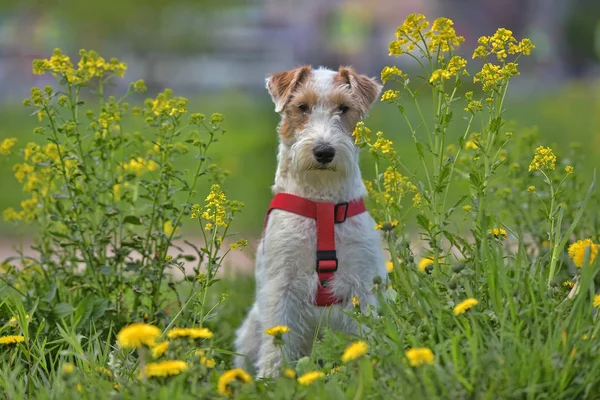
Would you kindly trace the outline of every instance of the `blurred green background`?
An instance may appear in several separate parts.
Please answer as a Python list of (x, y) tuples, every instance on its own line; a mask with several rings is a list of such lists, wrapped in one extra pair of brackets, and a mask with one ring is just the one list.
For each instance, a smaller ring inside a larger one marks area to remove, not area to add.
[[(74, 59), (79, 48), (94, 49), (107, 58), (117, 57), (130, 65), (125, 81), (112, 90), (123, 94), (129, 81), (144, 79), (149, 87), (148, 98), (167, 87), (190, 99), (190, 110), (206, 113), (219, 112), (225, 115), (227, 133), (212, 151), (213, 160), (231, 173), (224, 186), (229, 197), (243, 201), (247, 206), (236, 228), (246, 234), (258, 236), (268, 203), (276, 165), (277, 126), (278, 120), (264, 86), (264, 78), (270, 73), (304, 64), (323, 65), (336, 69), (341, 65), (351, 64), (360, 72), (376, 77), (384, 65), (391, 64), (411, 73), (415, 67), (408, 59), (387, 57), (387, 43), (392, 39), (395, 29), (410, 12), (422, 12), (430, 19), (443, 15), (454, 19), (457, 30), (467, 41), (462, 50), (468, 61), (477, 37), (491, 34), (501, 25), (513, 30), (517, 38), (531, 37), (537, 47), (532, 56), (520, 64), (521, 75), (515, 79), (507, 103), (507, 119), (518, 121), (520, 127), (538, 126), (542, 143), (560, 149), (575, 141), (582, 143), (590, 174), (600, 155), (600, 88), (598, 58), (600, 51), (600, 2), (589, 0), (560, 1), (556, 0), (506, 0), (501, 2), (484, 0), (415, 0), (399, 3), (391, 0), (317, 1), (281, 1), (107, 0), (101, 2), (66, 0), (57, 1), (2, 0), (0, 6), (0, 139), (17, 136), (20, 146), (31, 140), (43, 142), (44, 138), (34, 136), (32, 132), (38, 121), (21, 104), (31, 86), (51, 84), (51, 78), (31, 75), (31, 60), (49, 57), (53, 48), (60, 47)], [(391, 105), (376, 103), (366, 123), (373, 131), (382, 130), (393, 140), (406, 165), (415, 165), (415, 150), (403, 120)], [(24, 196), (12, 174), (12, 166), (18, 158), (0, 158), (0, 209), (17, 206)], [(0, 235), (8, 238), (18, 232), (14, 226), (1, 221)], [(457, 111), (455, 129), (459, 130), (464, 124)], [(368, 163), (364, 163), (365, 175), (372, 174)], [(476, 71), (479, 65), (473, 61), (469, 70)], [(410, 114), (413, 110), (406, 98), (406, 108)]]

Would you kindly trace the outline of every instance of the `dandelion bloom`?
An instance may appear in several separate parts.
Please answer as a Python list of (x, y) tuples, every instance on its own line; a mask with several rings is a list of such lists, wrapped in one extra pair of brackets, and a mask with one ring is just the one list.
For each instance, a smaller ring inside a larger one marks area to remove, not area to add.
[(597, 308), (598, 307), (600, 306), (600, 294), (596, 294), (594, 297), (593, 303), (593, 307)]
[(138, 348), (144, 346), (153, 347), (161, 333), (160, 329), (152, 325), (141, 323), (134, 323), (122, 329), (117, 336), (117, 340), (121, 347), (125, 349)]
[(306, 373), (296, 379), (301, 385), (309, 385), (316, 380), (323, 377), (325, 375), (323, 372), (319, 371), (313, 371)]
[(265, 334), (276, 337), (279, 337), (286, 333), (290, 332), (290, 327), (283, 325), (278, 325), (280, 326), (275, 326), (270, 328), (265, 331)]
[(425, 257), (420, 260), (418, 264), (418, 269), (422, 272), (426, 272), (429, 266), (433, 265), (434, 261), (433, 259), (429, 257)]
[(207, 328), (174, 328), (168, 332), (167, 336), (171, 339), (186, 337), (193, 339), (209, 339), (213, 337), (213, 333)]
[(387, 261), (386, 264), (386, 269), (388, 273), (391, 273), (393, 271), (394, 267), (394, 265), (392, 261)]
[(368, 344), (363, 341), (359, 341), (349, 345), (345, 350), (341, 358), (341, 362), (348, 362), (359, 358), (367, 353), (368, 349)]
[(145, 373), (147, 377), (165, 377), (177, 375), (189, 368), (187, 363), (185, 361), (177, 360), (171, 360), (155, 363), (151, 363), (147, 364), (144, 368)]
[(162, 356), (166, 351), (168, 349), (169, 343), (167, 342), (162, 342), (152, 347), (152, 355), (154, 358), (158, 358)]
[(488, 231), (489, 236), (490, 235), (493, 235), (495, 238), (503, 240), (507, 237), (507, 233), (505, 229), (501, 228), (493, 228)]
[(416, 367), (420, 366), (424, 364), (433, 364), (435, 358), (433, 352), (428, 348), (422, 347), (420, 348), (413, 348), (406, 351), (406, 356), (409, 361), (411, 366)]
[(223, 396), (231, 396), (232, 394), (229, 388), (230, 384), (237, 381), (245, 384), (251, 382), (252, 380), (251, 376), (242, 369), (236, 368), (238, 369), (232, 369), (227, 371), (222, 374), (218, 381), (217, 387), (218, 389), (218, 393)]
[(589, 239), (580, 240), (574, 243), (569, 247), (568, 252), (569, 256), (573, 261), (577, 267), (581, 267), (584, 261), (585, 253), (586, 248), (590, 248), (589, 252), (590, 254), (590, 264), (593, 262), (598, 252), (598, 245), (594, 244), (592, 240), (588, 238)]
[(15, 344), (19, 343), (24, 342), (24, 336), (14, 336), (10, 335), (8, 336), (1, 336), (0, 339), (0, 344)]
[(477, 300), (473, 298), (468, 298), (457, 305), (455, 306), (453, 311), (455, 316), (465, 313), (468, 310), (478, 304), (478, 300)]

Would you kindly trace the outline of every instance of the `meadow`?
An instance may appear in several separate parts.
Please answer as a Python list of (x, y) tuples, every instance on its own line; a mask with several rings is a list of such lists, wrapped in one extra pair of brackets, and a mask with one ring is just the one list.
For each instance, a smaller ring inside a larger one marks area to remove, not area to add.
[[(600, 102), (593, 85), (574, 84), (533, 96), (519, 89), (519, 64), (535, 50), (535, 44), (502, 28), (479, 40), (472, 62), (456, 54), (463, 41), (447, 18), (430, 21), (413, 13), (400, 26), (390, 46), (390, 63), (380, 74), (386, 88), (368, 119), (354, 129), (355, 144), (362, 148), (368, 208), (376, 220), (389, 256), (387, 280), (372, 282), (380, 306), (365, 312), (355, 297), (345, 311), (362, 326), (360, 337), (351, 337), (323, 328), (315, 338), (312, 355), (286, 364), (278, 378), (259, 379), (231, 366), (233, 334), (252, 300), (254, 282), (247, 276), (222, 272), (231, 252), (251, 251), (248, 240), (257, 236), (269, 198), (275, 163), (277, 117), (269, 104), (232, 93), (188, 100), (167, 89), (147, 99), (145, 82), (128, 77), (129, 85), (109, 86), (125, 77), (126, 63), (83, 50), (76, 62), (57, 49), (48, 59), (33, 61), (33, 73), (56, 79), (52, 85), (32, 89), (23, 106), (2, 110), (2, 232), (34, 237), (35, 257), (17, 253), (3, 262), (0, 278), (0, 387), (4, 399), (113, 398), (222, 398), (375, 399), (600, 398), (600, 360), (596, 358), (600, 296), (597, 291), (599, 229), (595, 171)], [(423, 69), (406, 73), (397, 68), (411, 56)], [(285, 328), (268, 332), (278, 344), (286, 343)], [(190, 239), (188, 250), (177, 247), (176, 241)], [(175, 279), (173, 271), (180, 270), (185, 278)]]

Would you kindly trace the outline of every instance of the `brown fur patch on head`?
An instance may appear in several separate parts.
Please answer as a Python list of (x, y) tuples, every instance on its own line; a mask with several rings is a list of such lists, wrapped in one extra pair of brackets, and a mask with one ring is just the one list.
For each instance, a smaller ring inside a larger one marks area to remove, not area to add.
[(307, 65), (292, 70), (279, 72), (274, 74), (267, 78), (266, 83), (266, 87), (270, 94), (275, 105), (275, 112), (281, 112), (289, 101), (293, 92), (295, 91), (298, 86), (310, 76), (311, 72), (311, 66)]
[(366, 116), (371, 105), (377, 98), (382, 88), (382, 87), (374, 78), (370, 78), (365, 75), (357, 74), (351, 67), (340, 67), (338, 73), (334, 79), (335, 82), (342, 86), (350, 89), (357, 105), (361, 112), (361, 117)]
[(328, 101), (338, 110), (340, 106), (344, 105), (348, 107), (348, 109), (345, 113), (341, 115), (341, 120), (344, 124), (345, 130), (351, 133), (358, 122), (362, 119), (363, 115), (362, 105), (353, 94), (353, 93), (347, 84), (336, 88), (328, 96)]
[[(320, 99), (320, 95), (316, 92), (308, 79), (305, 79), (296, 85), (283, 109), (284, 117), (279, 128), (279, 134), (284, 139), (290, 139), (294, 137), (296, 132), (303, 129), (308, 121), (312, 109), (316, 106)], [(305, 106), (306, 112), (302, 110), (301, 106)]]

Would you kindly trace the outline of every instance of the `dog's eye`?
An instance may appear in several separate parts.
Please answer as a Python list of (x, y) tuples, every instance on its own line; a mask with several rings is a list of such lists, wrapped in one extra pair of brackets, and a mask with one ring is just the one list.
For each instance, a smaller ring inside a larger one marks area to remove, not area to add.
[(298, 104), (298, 108), (305, 114), (308, 113), (309, 109), (308, 105), (304, 103), (303, 103), (299, 105)]
[(338, 110), (341, 114), (345, 114), (349, 109), (349, 107), (344, 104), (340, 104), (342, 105), (339, 105)]

